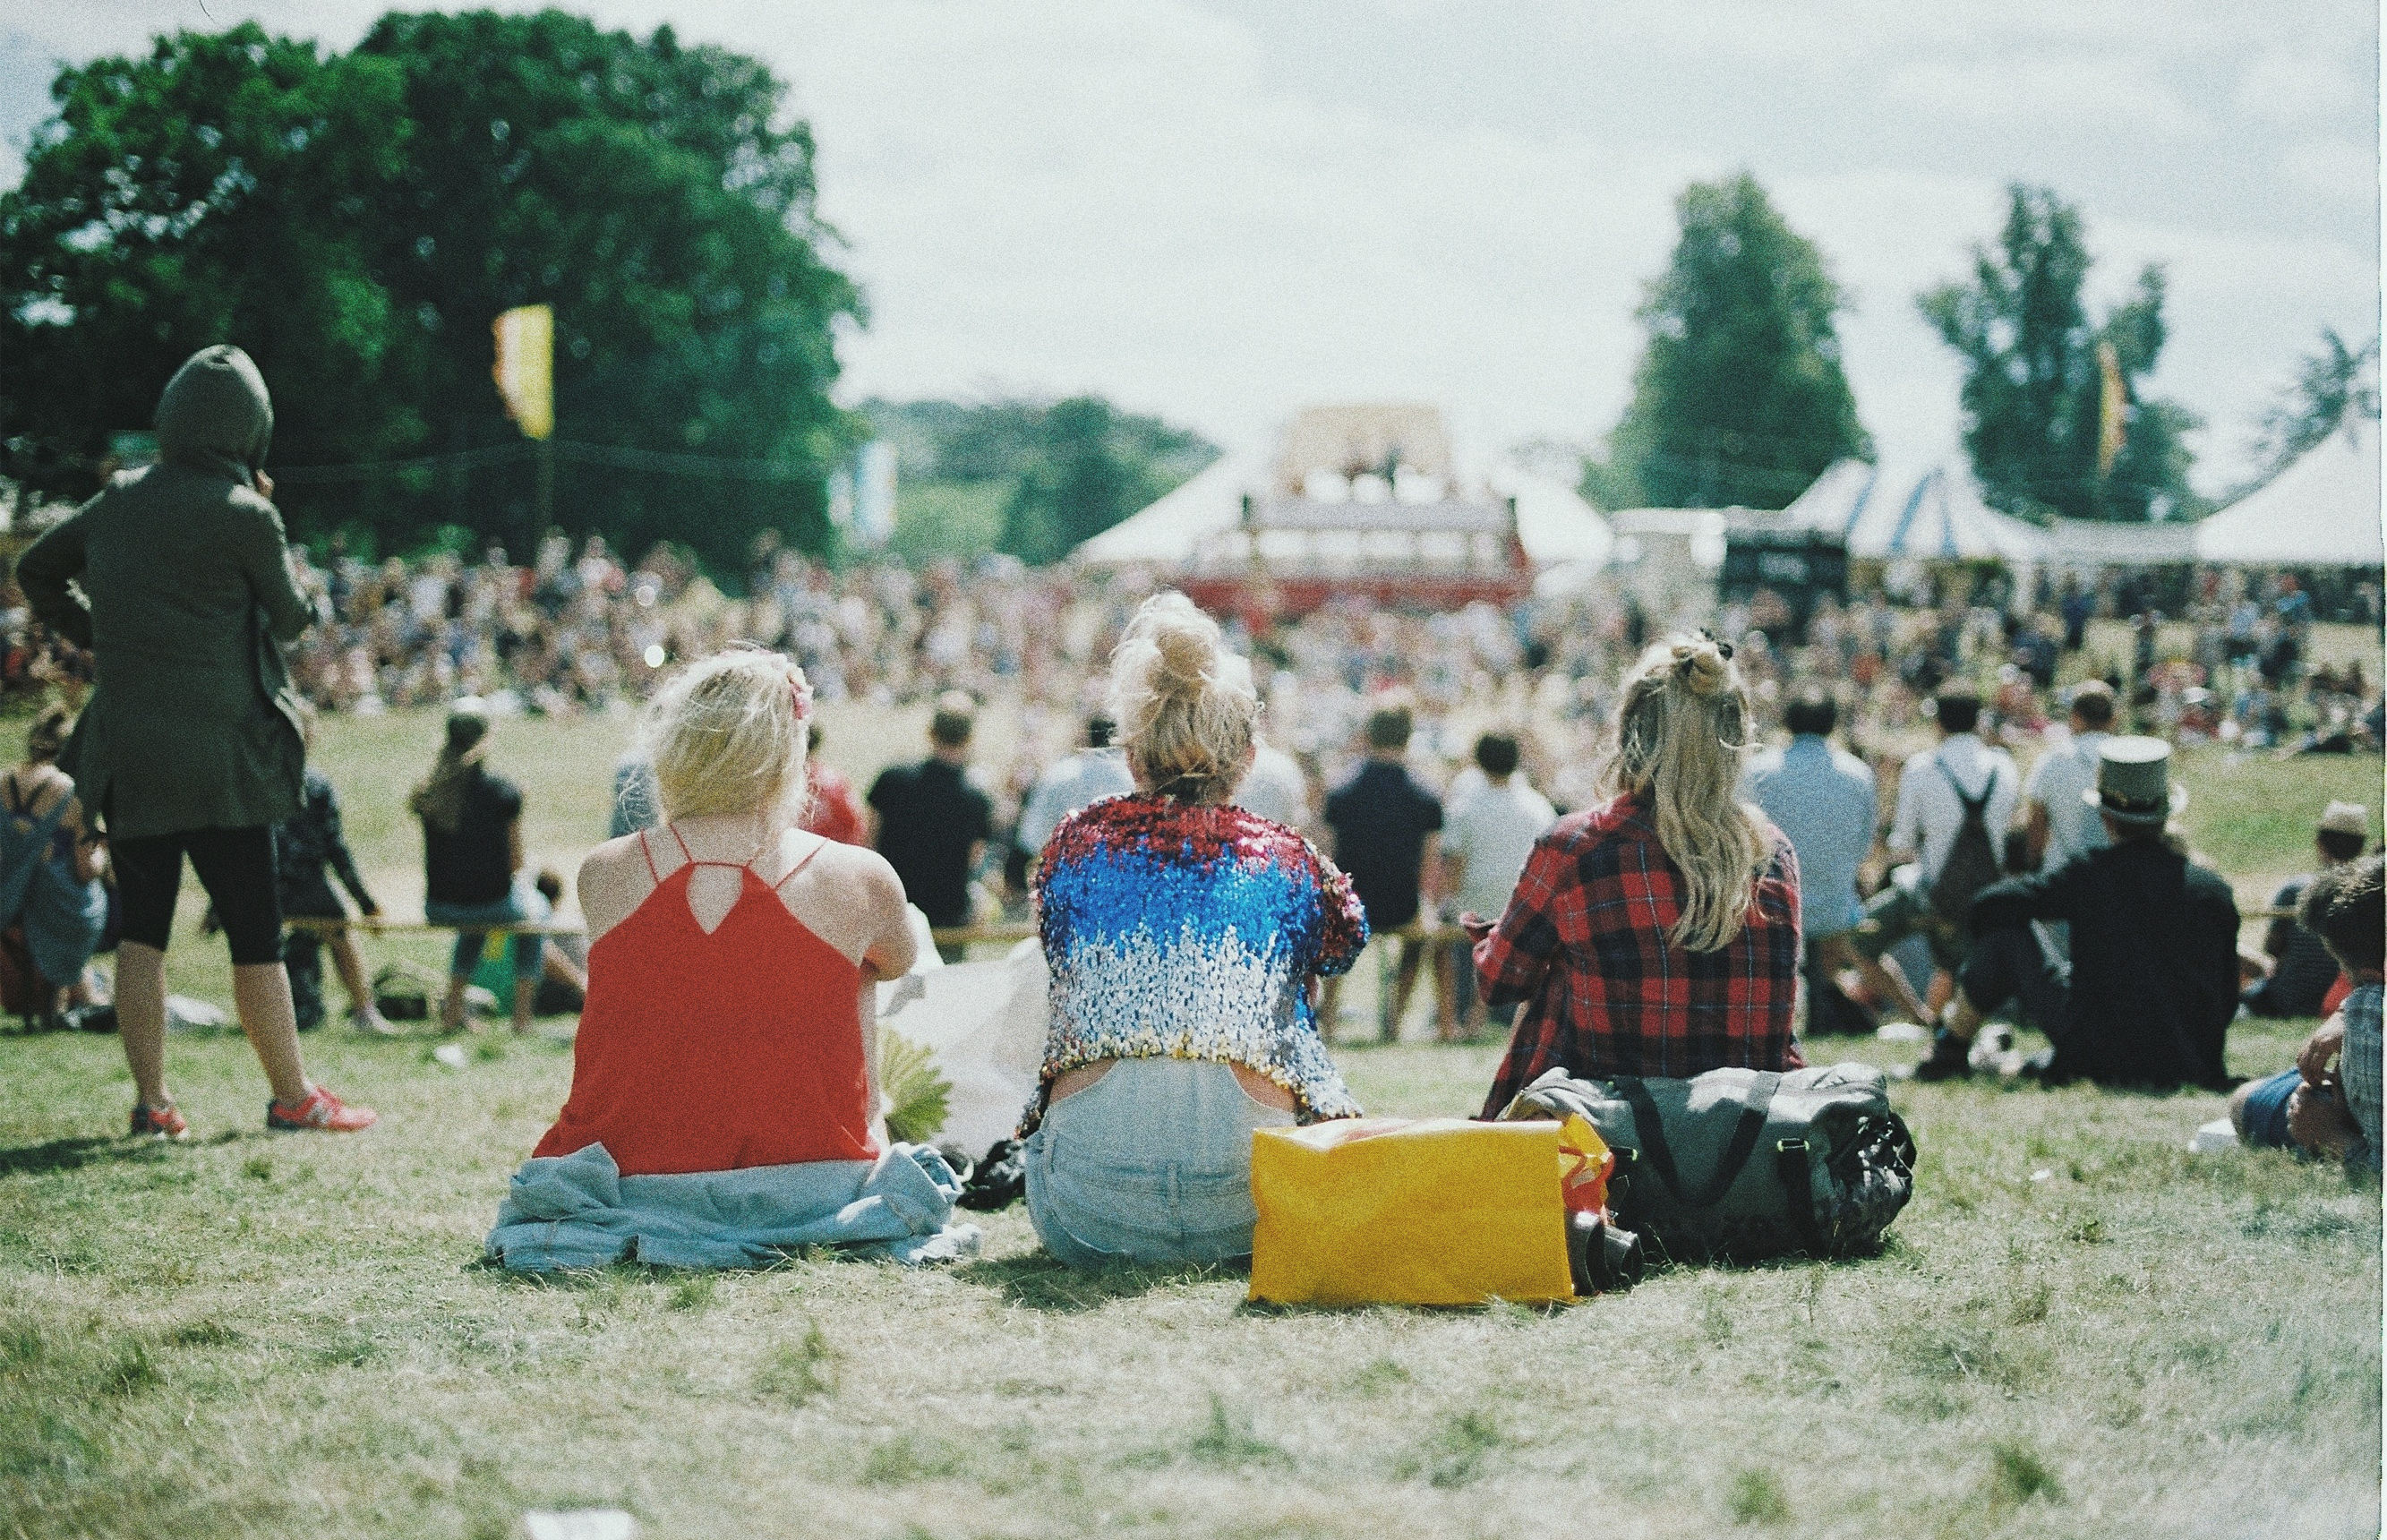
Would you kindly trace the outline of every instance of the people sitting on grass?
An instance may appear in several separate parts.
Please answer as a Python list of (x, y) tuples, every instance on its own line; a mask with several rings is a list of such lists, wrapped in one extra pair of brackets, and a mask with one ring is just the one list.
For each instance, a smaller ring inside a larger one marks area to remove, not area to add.
[(1112, 699), (1135, 792), (1100, 802), (1063, 820), (1048, 843), (1035, 880), (1043, 950), (1051, 971), (1050, 1024), (1040, 1083), (1022, 1121), (1029, 1218), (1047, 1250), (1068, 1265), (1225, 1261), (1249, 1254), (1256, 1217), (1249, 1188), (1251, 1134), (1258, 1129), (1358, 1115), (1359, 1109), (1323, 1047), (1309, 1002), (1310, 980), (1345, 972), (1364, 947), (1368, 927), (1350, 883), (1296, 833), (1230, 804), (1251, 762), (1258, 702), (1246, 662), (1225, 648), (1219, 626), (1179, 594), (1154, 597), (1139, 610), (1113, 657)]
[[(2158, 738), (2110, 738), (2101, 747), (2096, 786), (2082, 794), (2100, 813), (2109, 843), (2052, 869), (1996, 883), (1979, 893), (1971, 909), (1972, 943), (1956, 997), (1914, 1078), (1927, 1082), (1969, 1075), (1970, 1049), (1985, 1018), (2012, 1007), (2051, 1039), (2052, 1053), (2031, 1067), (2052, 1083), (2081, 1077), (2112, 1085), (2226, 1088), (2223, 1043), (2237, 1005), (2239, 915), (2228, 882), (2191, 860), (2166, 826), (2187, 797), (2170, 779), (2170, 747)], [(2029, 921), (2065, 921), (2071, 929), (2069, 967), (2044, 946)]]
[(2350, 1168), (2375, 1173), (2381, 1169), (2382, 967), (2387, 967), (2387, 902), (2382, 902), (2382, 857), (2333, 865), (2312, 879), (2300, 897), (2298, 920), (2305, 931), (2318, 938), (2354, 985), (2342, 1006), (2306, 1041), (2293, 1069), (2239, 1087), (2229, 1105), (2231, 1121), (2250, 1146), (2297, 1149), (2310, 1155), (2343, 1158)]
[[(322, 994), (322, 952), (329, 949), (349, 1002), (349, 1021), (360, 1031), (385, 1036), (395, 1031), (377, 1008), (348, 920), (350, 915), (329, 880), (335, 875), (368, 921), (379, 917), (380, 908), (366, 888), (345, 838), (337, 795), (328, 776), (310, 764), (306, 770), (300, 811), (275, 827), (276, 881), (284, 915), (332, 921), (325, 928), (293, 927), (284, 940), (284, 959), (290, 976), (297, 1023), (301, 1032), (319, 1029), (326, 1014)], [(302, 710), (307, 744), (313, 747), (315, 713), (310, 705)]]
[(873, 986), (910, 969), (916, 953), (900, 879), (878, 853), (801, 829), (809, 691), (801, 670), (781, 654), (740, 646), (689, 667), (657, 694), (641, 726), (663, 823), (600, 845), (583, 863), (577, 889), (589, 936), (588, 978), (567, 1102), (513, 1183), (488, 1248), (512, 1268), (572, 1266), (632, 1256), (678, 1266), (761, 1265), (788, 1244), (855, 1243), (888, 1247), (907, 1261), (942, 1231), (961, 1185), (934, 1152), (889, 1147), (879, 1108)]
[(16, 915), (34, 977), (24, 981), (32, 998), (25, 1014), (46, 1029), (67, 1025), (66, 1005), (88, 1003), (87, 969), (105, 928), (108, 902), (100, 876), (105, 865), (104, 842), (86, 818), (72, 780), (55, 764), (67, 740), (73, 717), (63, 705), (53, 705), (38, 716), (29, 731), (24, 761), (0, 776), (0, 802), (4, 802), (8, 828), (5, 867), (0, 867), (0, 890), (15, 896)]
[[(1909, 1012), (1922, 1005), (1917, 1021), (1931, 1021), (1949, 1001), (1969, 944), (1964, 918), (1972, 897), (2001, 875), (1998, 849), (2019, 804), (2021, 778), (2010, 756), (1978, 736), (1981, 700), (1972, 685), (1959, 681), (1941, 687), (1930, 705), (1942, 741), (1935, 748), (1910, 755), (1901, 767), (1888, 845), (1895, 858), (1911, 857), (1872, 898), (1854, 934), (1854, 947)], [(1889, 952), (1916, 933), (1927, 939), (1935, 968), (1927, 989), (1919, 1002)]]
[(155, 422), (159, 462), (116, 475), (95, 499), (41, 537), (19, 558), (17, 579), (36, 616), (95, 659), (96, 687), (59, 762), (107, 831), (123, 915), (116, 986), (119, 1028), (136, 1091), (131, 1132), (181, 1139), (189, 1131), (164, 1082), (165, 955), (186, 854), (221, 916), (231, 950), (236, 1013), (273, 1089), (266, 1117), (269, 1129), (357, 1131), (375, 1118), (308, 1080), (298, 1051), (275, 886), (272, 826), (299, 811), (305, 753), (282, 651), (317, 619), (317, 605), (297, 587), (264, 462), (274, 420), (263, 381), (245, 352), (219, 345), (196, 353), (165, 387)]
[(870, 985), (908, 971), (916, 955), (900, 880), (878, 853), (800, 829), (805, 738), (799, 713), (802, 674), (780, 654), (740, 647), (693, 665), (655, 697), (645, 720), (663, 824), (600, 845), (582, 865), (577, 888), (589, 940), (588, 972), (569, 1099), (535, 1154), (560, 1156), (601, 1142), (624, 1175), (723, 1170), (820, 1160), (874, 1160), (880, 1149)]
[(2319, 875), (2341, 867), (2361, 857), (2368, 838), (2368, 810), (2363, 804), (2334, 800), (2326, 806), (2315, 832), (2316, 874), (2293, 877), (2273, 895), (2272, 908), (2285, 912), (2271, 919), (2261, 950), (2270, 962), (2270, 971), (2245, 991), (2244, 1002), (2251, 1015), (2267, 1017), (2308, 1017), (2323, 1015), (2322, 1005), (2337, 978), (2339, 966), (2321, 940), (2295, 917), (2304, 893)]
[(1489, 1003), (1525, 1002), (1513, 1038), (1483, 1108), (1496, 1117), (1524, 1085), (1553, 1067), (1585, 1079), (1622, 1075), (1686, 1078), (1727, 1065), (1778, 1072), (1804, 1066), (1791, 1029), (1800, 954), (1798, 864), (1787, 838), (1736, 795), (1749, 725), (1749, 693), (1727, 647), (1706, 635), (1675, 637), (1648, 649), (1627, 675), (1601, 783), (1607, 801), (1561, 819), (1536, 845), (1497, 924), (1469, 914), (1459, 922), (1474, 937), (1479, 980)]
[[(459, 1032), (466, 1027), (466, 991), (492, 929), (502, 927), (544, 925), (553, 914), (527, 869), (522, 827), (523, 795), (512, 782), (487, 770), (486, 761), (492, 743), (492, 721), (481, 701), (467, 697), (456, 703), (447, 718), (443, 745), (430, 774), (410, 797), (410, 806), (422, 824), (425, 856), (425, 918), (434, 926), (458, 928), (441, 1016), (443, 1029)], [(535, 929), (512, 934), (512, 1029), (519, 1035), (533, 1030), (537, 990), (543, 969), (552, 966), (563, 980), (586, 991), (585, 978)]]

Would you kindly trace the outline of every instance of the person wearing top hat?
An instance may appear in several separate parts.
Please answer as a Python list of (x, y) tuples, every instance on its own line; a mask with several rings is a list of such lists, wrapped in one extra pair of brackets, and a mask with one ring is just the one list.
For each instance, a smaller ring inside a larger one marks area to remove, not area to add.
[[(2231, 890), (2219, 876), (2191, 861), (2167, 825), (2186, 801), (2185, 789), (2170, 782), (2170, 746), (2158, 738), (2121, 736), (2101, 745), (2095, 786), (2081, 792), (2083, 802), (2096, 808), (2110, 843), (2041, 872), (1992, 884), (1978, 894), (1969, 915), (1974, 942), (1949, 1012), (1915, 1077), (1928, 1081), (1967, 1075), (1970, 1047), (1985, 1016), (2014, 1004), (2054, 1045), (2040, 1072), (2051, 1083), (2082, 1078), (2111, 1085), (2227, 1087), (2223, 1041), (2238, 1004), (2237, 911)], [(2069, 922), (2072, 952), (2068, 969), (2049, 958), (2028, 928), (2033, 920)]]
[(2325, 1015), (2323, 1004), (2339, 975), (2339, 966), (2320, 939), (2295, 918), (2302, 898), (2318, 876), (2360, 859), (2368, 842), (2368, 809), (2363, 804), (2332, 800), (2320, 816), (2315, 833), (2316, 867), (2311, 873), (2292, 878), (2275, 893), (2270, 905), (2274, 913), (2260, 951), (2270, 959), (2270, 970), (2246, 991), (2244, 1001), (2251, 1015), (2271, 1018), (2315, 1017)]

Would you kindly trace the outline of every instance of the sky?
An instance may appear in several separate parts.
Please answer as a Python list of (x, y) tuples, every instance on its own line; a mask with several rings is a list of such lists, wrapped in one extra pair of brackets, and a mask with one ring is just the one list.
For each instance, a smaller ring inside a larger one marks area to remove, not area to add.
[[(1862, 418), (1889, 461), (1959, 455), (1958, 365), (1918, 317), (1914, 294), (1968, 271), (1970, 247), (1995, 235), (2011, 182), (2050, 184), (2082, 209), (2094, 256), (2092, 314), (2122, 297), (2148, 261), (2168, 268), (2170, 340), (2150, 388), (2203, 414), (2195, 482), (2216, 494), (2245, 476), (2256, 420), (2329, 326), (2357, 346), (2380, 332), (2379, 7), (2367, 0), (2101, 2), (2097, 0), (1116, 0), (605, 1), (583, 7), (602, 23), (725, 44), (769, 60), (818, 138), (821, 206), (870, 302), (870, 324), (844, 339), (841, 398), (1101, 393), (1238, 447), (1264, 444), (1288, 412), (1307, 402), (1415, 398), (1444, 407), (1464, 450), (1482, 458), (1538, 438), (1597, 445), (1626, 403), (1642, 335), (1633, 312), (1673, 243), (1673, 198), (1689, 181), (1751, 171), (1851, 295), (1840, 338)], [(347, 0), (0, 0), (0, 186), (14, 185), (56, 62), (136, 49), (154, 32), (246, 19), (345, 48), (383, 7)]]

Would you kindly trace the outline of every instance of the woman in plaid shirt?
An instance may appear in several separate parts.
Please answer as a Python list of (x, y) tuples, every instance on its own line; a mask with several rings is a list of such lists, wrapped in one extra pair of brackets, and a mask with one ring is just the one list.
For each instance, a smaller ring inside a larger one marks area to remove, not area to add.
[(1484, 994), (1491, 1004), (1525, 1003), (1483, 1116), (1495, 1117), (1529, 1081), (1556, 1066), (1584, 1079), (1624, 1075), (1686, 1078), (1725, 1065), (1779, 1071), (1803, 1066), (1790, 1026), (1800, 949), (1797, 863), (1787, 839), (1736, 792), (1748, 729), (1749, 696), (1727, 646), (1703, 632), (1697, 637), (1676, 636), (1648, 650), (1627, 675), (1603, 789), (1610, 800), (1562, 820), (1538, 840), (1498, 924), (1465, 915)]

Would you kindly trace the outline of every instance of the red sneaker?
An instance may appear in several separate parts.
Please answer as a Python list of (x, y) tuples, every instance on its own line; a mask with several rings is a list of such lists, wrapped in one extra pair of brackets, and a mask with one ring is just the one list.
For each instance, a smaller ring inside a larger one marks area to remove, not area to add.
[(330, 1131), (360, 1131), (377, 1121), (377, 1113), (371, 1108), (347, 1106), (323, 1087), (316, 1086), (297, 1105), (270, 1101), (266, 1119), (268, 1130), (286, 1131), (317, 1130)]
[(150, 1137), (176, 1141), (186, 1140), (189, 1136), (188, 1122), (172, 1104), (153, 1107), (136, 1103), (130, 1118), (130, 1135), (133, 1137)]

